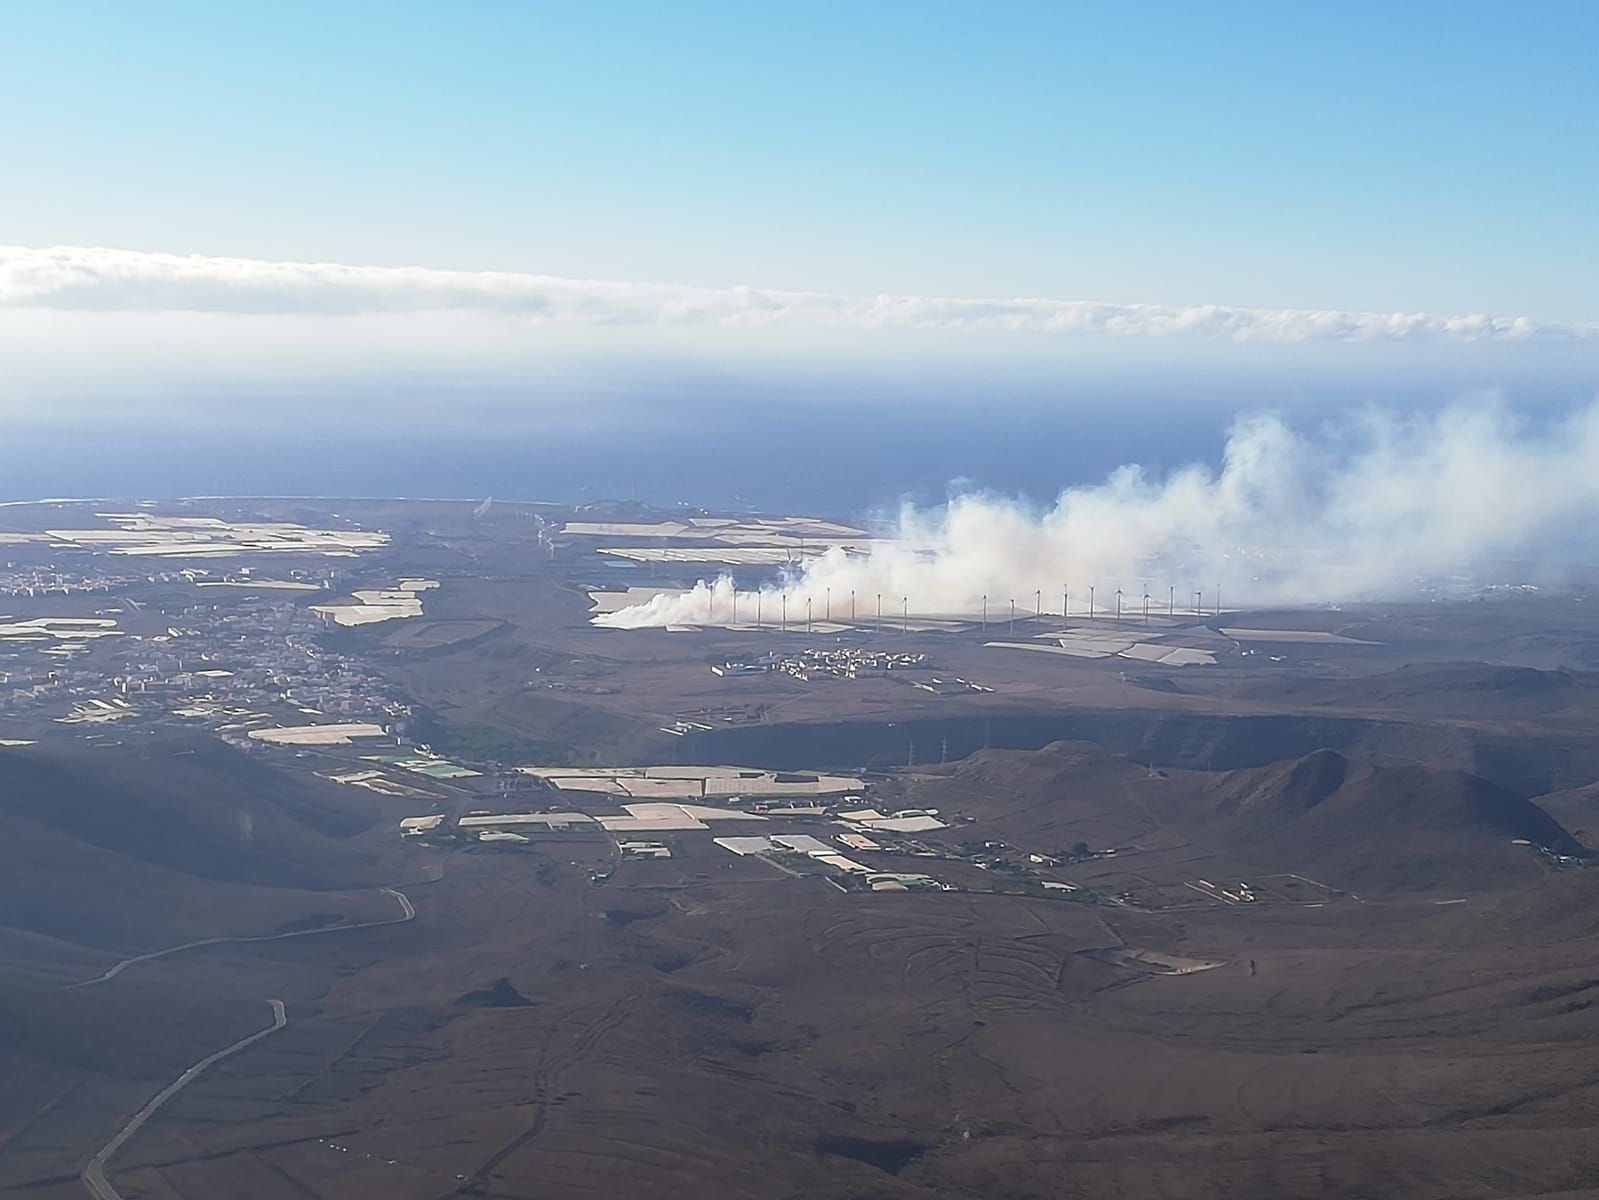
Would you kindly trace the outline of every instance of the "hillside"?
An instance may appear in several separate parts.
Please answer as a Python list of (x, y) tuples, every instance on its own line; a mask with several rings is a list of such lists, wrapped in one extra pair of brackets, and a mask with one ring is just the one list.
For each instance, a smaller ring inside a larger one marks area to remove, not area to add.
[(1278, 700), (1324, 707), (1434, 714), (1468, 718), (1523, 718), (1538, 717), (1599, 704), (1599, 683), (1592, 674), (1475, 662), (1415, 663), (1362, 678), (1329, 679), (1321, 676), (1256, 684), (1239, 691), (1242, 697)]
[(1197, 837), (1214, 844), (1219, 840), (1254, 859), (1281, 869), (1303, 871), (1346, 889), (1411, 890), (1469, 888), (1536, 877), (1542, 869), (1535, 851), (1512, 843), (1519, 839), (1566, 854), (1582, 851), (1575, 839), (1541, 807), (1466, 771), (1420, 764), (1383, 765), (1354, 760), (1332, 751), (1319, 751), (1298, 759), (1261, 768), (1229, 772), (1205, 786), (1189, 800), (1168, 804), (1168, 815)]
[(1562, 853), (1581, 853), (1579, 841), (1539, 805), (1468, 771), (1429, 764), (1377, 761), (1321, 750), (1275, 763), (1225, 772), (1159, 771), (1084, 743), (1057, 743), (1038, 751), (984, 751), (951, 766), (926, 771), (914, 789), (913, 802), (976, 815), (983, 833), (1054, 851), (1081, 839), (1095, 846), (1125, 845), (1142, 852), (1180, 840), (1202, 849), (1216, 871), (1299, 872), (1345, 890), (1378, 892), (1493, 889), (1530, 882), (1547, 874), (1547, 862), (1530, 846), (1512, 844), (1519, 839)]
[(1536, 803), (1580, 839), (1590, 838), (1599, 843), (1599, 783), (1591, 783), (1582, 786), (1555, 791), (1536, 797)]
[(349, 908), (348, 897), (322, 894), (381, 883), (374, 856), (355, 839), (375, 819), (375, 805), (335, 787), (284, 772), (214, 741), (200, 739), (158, 744), (141, 751), (41, 746), (0, 750), (0, 806), (7, 834), (0, 844), (0, 956), (14, 969), (24, 964), (49, 972), (71, 964), (70, 945), (120, 951), (151, 949), (201, 937), (272, 932), (286, 923), (336, 915)]
[(371, 826), (378, 816), (378, 806), (364, 793), (284, 772), (213, 739), (195, 738), (158, 743), (139, 750), (83, 748), (75, 745), (42, 745), (0, 750), (0, 801), (9, 822), (25, 823), (86, 845), (104, 848), (126, 857), (198, 877), (279, 887), (349, 887), (352, 861), (347, 839)]

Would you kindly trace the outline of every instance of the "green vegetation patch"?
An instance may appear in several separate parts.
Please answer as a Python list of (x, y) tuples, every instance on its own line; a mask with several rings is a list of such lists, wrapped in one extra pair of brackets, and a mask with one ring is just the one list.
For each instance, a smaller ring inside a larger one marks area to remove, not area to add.
[(412, 734), (419, 741), (425, 742), (435, 754), (473, 762), (516, 765), (571, 766), (590, 762), (592, 757), (570, 743), (542, 740), (491, 725), (478, 723), (448, 723), (430, 718), (416, 724)]

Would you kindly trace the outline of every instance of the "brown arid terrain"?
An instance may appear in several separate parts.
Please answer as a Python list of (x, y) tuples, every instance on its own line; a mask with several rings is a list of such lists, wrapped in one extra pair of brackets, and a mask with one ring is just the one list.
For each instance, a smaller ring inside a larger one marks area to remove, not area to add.
[[(855, 632), (849, 644), (907, 647), (992, 691), (939, 694), (891, 678), (717, 677), (708, 667), (740, 653), (808, 643), (802, 631), (600, 631), (586, 624), (590, 556), (550, 557), (514, 510), (473, 517), (469, 506), (341, 502), (340, 513), (395, 533), (367, 572), (438, 578), (423, 618), (324, 634), (408, 697), (433, 747), (481, 773), (390, 796), (330, 781), (371, 750), (269, 748), (153, 721), (95, 733), (6, 725), (0, 763), (0, 1197), (195, 1200), (693, 1197), (877, 1199), (1599, 1197), (1599, 874), (1586, 863), (1599, 831), (1599, 619), (1583, 601), (1528, 596), (1339, 612), (1226, 614), (1187, 636), (1227, 643), (1223, 628), (1336, 633), (1349, 642), (1241, 643), (1201, 670), (987, 648), (983, 633)], [(582, 821), (503, 842), (397, 835), (402, 816), (621, 811), (617, 795), (552, 789), (513, 768), (652, 764), (861, 773), (862, 787), (803, 812), (726, 817), (731, 836), (815, 837), (883, 878), (927, 876), (941, 885), (879, 891), (802, 853), (731, 853), (720, 821), (643, 833), (671, 857), (635, 858), (598, 824)], [(838, 812), (934, 813), (936, 827), (842, 843)], [(312, 502), (262, 503), (266, 517), (325, 519)], [(679, 737), (664, 728), (685, 712), (725, 714)], [(144, 1106), (205, 1063), (120, 1140)], [(147, 610), (165, 603), (154, 583), (136, 593)]]

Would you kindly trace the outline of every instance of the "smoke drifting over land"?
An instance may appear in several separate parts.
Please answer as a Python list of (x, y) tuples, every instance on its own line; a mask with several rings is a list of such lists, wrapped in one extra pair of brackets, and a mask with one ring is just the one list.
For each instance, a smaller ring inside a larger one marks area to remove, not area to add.
[[(786, 592), (791, 620), (822, 616), (829, 594), (833, 616), (847, 615), (852, 592), (862, 616), (875, 614), (880, 595), (884, 614), (976, 614), (987, 596), (991, 616), (1006, 616), (1013, 599), (1019, 612), (1060, 612), (1067, 590), (1071, 613), (1087, 613), (1091, 584), (1103, 613), (1121, 588), (1126, 606), (1139, 609), (1147, 592), (1162, 607), (1172, 587), (1180, 608), (1202, 589), (1210, 605), (1218, 584), (1228, 605), (1403, 598), (1431, 579), (1465, 573), (1493, 560), (1528, 558), (1569, 562), (1587, 551), (1572, 535), (1599, 517), (1599, 409), (1598, 402), (1536, 429), (1496, 405), (1459, 406), (1421, 417), (1374, 412), (1309, 431), (1297, 430), (1275, 415), (1249, 415), (1234, 422), (1220, 466), (1194, 465), (1157, 479), (1136, 465), (1123, 466), (1097, 485), (1067, 488), (1046, 510), (988, 493), (960, 494), (939, 510), (902, 512), (897, 536), (858, 556), (834, 548), (762, 595), (765, 621), (776, 620)], [(726, 577), (596, 618), (598, 625), (627, 628), (754, 619), (755, 597), (740, 591)]]

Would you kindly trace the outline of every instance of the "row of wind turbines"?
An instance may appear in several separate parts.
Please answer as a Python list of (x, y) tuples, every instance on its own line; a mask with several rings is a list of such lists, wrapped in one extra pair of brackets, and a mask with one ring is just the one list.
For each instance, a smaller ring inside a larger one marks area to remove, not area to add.
[[(1124, 620), (1124, 590), (1116, 588), (1114, 610), (1105, 614), (1117, 621)], [(781, 592), (780, 628), (786, 632), (789, 626), (788, 602), (790, 593), (786, 589)], [(813, 595), (805, 594), (805, 629), (810, 634), (814, 625)], [(765, 592), (755, 589), (755, 628), (763, 627), (762, 605)], [(909, 595), (901, 597), (901, 632), (909, 633)], [(1203, 589), (1193, 591), (1194, 603), (1192, 615), (1202, 618), (1205, 614)], [(1096, 620), (1097, 588), (1089, 585), (1087, 620)], [(832, 587), (824, 588), (824, 623), (832, 622)], [(875, 623), (880, 633), (883, 626), (883, 593), (876, 593)], [(981, 626), (986, 631), (989, 625), (989, 596), (985, 592), (981, 599)], [(707, 623), (714, 623), (716, 592), (712, 587), (707, 593)], [(1149, 625), (1151, 594), (1146, 590), (1142, 595), (1142, 624)], [(1070, 589), (1062, 586), (1062, 620), (1070, 620)], [(849, 592), (849, 624), (857, 624), (857, 591)], [(735, 584), (731, 591), (731, 625), (737, 625), (738, 590)], [(1175, 584), (1168, 588), (1167, 620), (1175, 618)], [(1035, 589), (1035, 620), (1043, 620), (1042, 589)], [(1012, 596), (1009, 600), (1009, 626), (1013, 634), (1017, 618), (1016, 599)], [(1221, 588), (1218, 582), (1213, 593), (1213, 615), (1221, 614)]]

